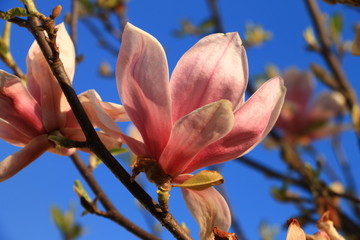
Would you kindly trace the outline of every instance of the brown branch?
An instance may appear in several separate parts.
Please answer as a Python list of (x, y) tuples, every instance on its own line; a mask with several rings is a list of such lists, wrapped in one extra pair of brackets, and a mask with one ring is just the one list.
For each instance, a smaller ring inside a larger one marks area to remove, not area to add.
[(299, 179), (292, 178), (285, 175), (272, 169), (257, 162), (247, 157), (241, 157), (236, 159), (237, 161), (238, 162), (246, 165), (263, 173), (265, 176), (284, 181), (285, 182), (291, 183), (296, 185), (306, 190), (310, 190), (309, 189), (305, 182)]
[(109, 20), (111, 19), (110, 17), (111, 11), (107, 10), (103, 11), (104, 10), (100, 9), (101, 10), (97, 15), (104, 27), (110, 34), (113, 38), (120, 42), (121, 41), (122, 31), (118, 31), (112, 24), (112, 21)]
[(25, 75), (13, 59), (10, 59), (1, 54), (0, 55), (0, 59), (12, 70), (15, 75), (21, 79), (25, 79), (26, 77)]
[(215, 32), (224, 33), (224, 28), (221, 19), (220, 14), (218, 9), (217, 0), (208, 0), (208, 2), (211, 12), (212, 16), (212, 20), (214, 21), (215, 28)]
[(111, 54), (116, 57), (118, 56), (118, 52), (120, 50), (116, 47), (115, 47), (108, 41), (104, 38), (102, 37), (103, 33), (102, 35), (99, 30), (89, 19), (84, 18), (80, 20), (88, 29), (93, 36), (97, 39), (99, 45), (109, 52)]
[[(345, 98), (346, 104), (353, 115), (354, 110), (358, 108), (357, 105), (357, 98), (355, 93), (349, 83), (341, 66), (341, 63), (335, 53), (331, 49), (331, 42), (329, 36), (329, 34), (324, 26), (324, 18), (320, 11), (318, 6), (316, 0), (305, 0), (306, 5), (314, 26), (318, 35), (320, 46), (320, 52), (333, 75), (337, 84), (336, 90), (342, 93)], [(360, 136), (360, 126), (356, 126), (355, 122), (354, 122), (358, 136), (358, 139)], [(357, 119), (352, 120), (357, 122)]]
[[(79, 100), (76, 93), (72, 87), (63, 65), (59, 57), (58, 49), (57, 49), (55, 41), (55, 24), (52, 19), (40, 16), (39, 18), (29, 17), (27, 25), (28, 30), (32, 33), (42, 51), (44, 56), (67, 99), (85, 135), (90, 150), (97, 155), (116, 177), (151, 214), (166, 228), (172, 233), (175, 238), (180, 239), (192, 239), (177, 222), (170, 213), (164, 213), (162, 209), (135, 181), (132, 181), (130, 176), (127, 172), (111, 154), (106, 148), (99, 138)], [(48, 39), (45, 35), (44, 32), (39, 30), (40, 25), (48, 34)]]
[(350, 6), (359, 7), (360, 5), (360, 1), (358, 0), (323, 0), (326, 2), (332, 4), (337, 4), (335, 3), (344, 4)]
[(1, 52), (0, 50), (0, 59), (13, 71), (15, 75), (22, 79), (25, 79), (26, 77), (18, 66), (13, 58), (13, 57), (10, 50), (10, 41), (11, 23), (7, 21), (4, 27), (3, 32), (1, 39), (2, 46), (3, 48)]
[(79, 4), (79, 0), (72, 0), (72, 4), (71, 7), (72, 7), (71, 11), (70, 28), (70, 35), (76, 50), (77, 38), (77, 24), (78, 18)]
[(129, 220), (118, 211), (104, 192), (92, 174), (91, 170), (87, 168), (87, 167), (82, 160), (78, 154), (78, 152), (70, 156), (73, 162), (76, 167), (88, 184), (94, 193), (105, 209), (107, 211), (103, 214), (99, 214), (102, 216), (110, 219), (117, 223), (138, 237), (142, 239), (153, 240), (159, 240), (159, 238), (145, 231)]

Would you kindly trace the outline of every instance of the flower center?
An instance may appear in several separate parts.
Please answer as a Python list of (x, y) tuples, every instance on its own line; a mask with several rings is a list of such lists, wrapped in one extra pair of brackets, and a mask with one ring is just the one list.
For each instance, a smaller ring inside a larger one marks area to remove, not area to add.
[(148, 156), (138, 156), (134, 163), (132, 165), (132, 179), (136, 179), (135, 178), (140, 172), (144, 172), (146, 176), (149, 181), (156, 184), (158, 188), (160, 188), (165, 191), (169, 191), (171, 189), (170, 182), (172, 181), (172, 177), (164, 172), (159, 163), (155, 160)]

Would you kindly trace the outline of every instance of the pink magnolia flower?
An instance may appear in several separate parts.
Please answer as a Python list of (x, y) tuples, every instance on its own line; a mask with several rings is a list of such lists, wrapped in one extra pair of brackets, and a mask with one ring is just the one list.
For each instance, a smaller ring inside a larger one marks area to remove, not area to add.
[(344, 100), (341, 94), (327, 91), (320, 94), (314, 102), (310, 102), (314, 92), (314, 87), (313, 80), (309, 72), (301, 72), (293, 68), (289, 68), (283, 75), (284, 79), (284, 83), (287, 89), (287, 92), (283, 108), (276, 124), (284, 133), (286, 139), (291, 142), (296, 142), (307, 143), (312, 139), (316, 139), (331, 135), (341, 130), (341, 127), (331, 124), (330, 120), (334, 117), (342, 113), (344, 109)]
[[(169, 81), (168, 65), (163, 48), (154, 37), (128, 23), (125, 28), (117, 63), (116, 78), (120, 97), (127, 113), (141, 134), (143, 143), (123, 134), (100, 107), (93, 104), (99, 117), (104, 123), (100, 128), (115, 136), (119, 136), (141, 160), (155, 162), (174, 183), (181, 183), (191, 177), (190, 173), (201, 168), (231, 160), (248, 152), (266, 136), (273, 126), (280, 111), (286, 91), (280, 78), (274, 78), (265, 83), (246, 103), (244, 99), (248, 76), (247, 56), (237, 33), (215, 34), (205, 37), (182, 56), (175, 68)], [(227, 232), (231, 223), (230, 212), (225, 200), (213, 187), (200, 191), (182, 188), (182, 192), (187, 205), (199, 224), (201, 239), (209, 239), (215, 225)]]
[[(18, 172), (47, 151), (62, 155), (69, 155), (74, 153), (75, 149), (67, 149), (59, 147), (47, 139), (49, 134), (63, 136), (73, 140), (84, 141), (85, 138), (62, 92), (60, 87), (47, 64), (37, 43), (35, 41), (29, 50), (26, 61), (28, 71), (26, 85), (17, 77), (0, 69), (0, 138), (12, 144), (23, 148), (14, 154), (9, 156), (0, 163), (0, 182), (9, 178)], [(59, 27), (57, 41), (60, 52), (60, 57), (62, 60), (68, 76), (72, 80), (75, 68), (75, 53), (73, 44), (69, 36), (66, 31), (64, 24), (60, 24)], [(110, 115), (114, 119), (120, 119), (122, 106), (115, 104), (99, 102)], [(105, 144), (110, 148), (119, 147), (119, 142), (104, 134), (99, 133)], [(84, 105), (88, 105), (90, 101), (86, 96), (90, 93), (94, 95), (98, 102), (101, 100), (94, 91), (89, 91), (81, 95), (83, 99)]]

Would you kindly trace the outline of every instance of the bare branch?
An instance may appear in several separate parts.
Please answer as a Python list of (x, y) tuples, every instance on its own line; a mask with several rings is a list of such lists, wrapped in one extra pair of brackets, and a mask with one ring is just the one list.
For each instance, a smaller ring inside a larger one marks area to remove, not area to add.
[(92, 174), (92, 172), (87, 167), (77, 153), (70, 156), (73, 162), (76, 167), (88, 184), (98, 199), (106, 210), (106, 214), (100, 215), (112, 220), (116, 222), (122, 226), (130, 232), (142, 239), (154, 240), (158, 240), (160, 239), (152, 235), (136, 225), (120, 213), (112, 203), (111, 201), (104, 192)]

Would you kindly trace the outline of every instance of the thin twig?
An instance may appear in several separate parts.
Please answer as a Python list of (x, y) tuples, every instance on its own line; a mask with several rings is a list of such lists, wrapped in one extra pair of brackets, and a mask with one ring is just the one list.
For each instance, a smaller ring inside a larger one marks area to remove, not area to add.
[(122, 35), (120, 30), (120, 32), (112, 25), (112, 21), (109, 20), (111, 19), (109, 15), (111, 12), (107, 10), (105, 11), (100, 11), (99, 15), (98, 13), (97, 15), (104, 27), (110, 34), (113, 38), (120, 42), (121, 41), (121, 37)]
[(72, 0), (72, 4), (71, 7), (72, 7), (71, 11), (70, 28), (70, 35), (76, 50), (77, 38), (77, 23), (78, 19), (79, 5), (79, 0)]
[(334, 153), (342, 171), (345, 178), (346, 184), (346, 194), (353, 196), (353, 198), (358, 200), (358, 202), (354, 201), (350, 201), (348, 202), (358, 217), (360, 217), (360, 209), (359, 205), (360, 199), (355, 197), (357, 195), (357, 191), (356, 182), (351, 170), (351, 167), (346, 157), (343, 149), (341, 145), (340, 137), (341, 136), (337, 135), (332, 138), (332, 144)]
[(332, 144), (334, 153), (343, 172), (343, 174), (346, 180), (346, 186), (351, 192), (355, 193), (356, 191), (356, 184), (355, 179), (351, 171), (351, 168), (347, 159), (346, 159), (344, 151), (341, 145), (340, 137), (341, 136), (337, 135), (333, 137), (331, 142)]
[[(357, 109), (357, 100), (356, 93), (350, 85), (341, 66), (341, 62), (331, 48), (331, 41), (329, 37), (329, 34), (324, 26), (324, 18), (320, 11), (318, 6), (316, 0), (305, 0), (305, 2), (317, 33), (320, 45), (320, 52), (332, 73), (337, 84), (337, 91), (341, 92), (345, 98), (346, 104), (351, 113), (353, 114), (354, 109)], [(355, 125), (356, 129), (359, 143), (360, 145), (360, 126)], [(353, 119), (353, 121), (357, 121), (357, 119)]]
[(24, 73), (22, 71), (18, 66), (14, 60), (13, 61), (9, 61), (9, 59), (5, 57), (1, 54), (0, 53), (0, 57), (3, 62), (12, 70), (15, 75), (21, 79), (25, 79), (26, 77)]
[(105, 214), (100, 215), (110, 219), (122, 226), (130, 232), (142, 239), (155, 240), (159, 240), (159, 238), (145, 231), (129, 220), (118, 211), (111, 201), (104, 192), (94, 177), (91, 172), (84, 163), (78, 154), (79, 153), (75, 153), (69, 157), (73, 160), (72, 161), (76, 167), (88, 184), (98, 199), (106, 210)]
[(117, 57), (119, 49), (116, 47), (115, 47), (109, 42), (104, 38), (101, 36), (104, 35), (100, 33), (100, 30), (88, 19), (84, 18), (80, 20), (88, 29), (93, 36), (97, 39), (99, 45), (109, 52), (111, 54), (116, 57)]
[(320, 164), (324, 172), (327, 176), (331, 182), (339, 181), (339, 178), (337, 174), (330, 164), (329, 163), (325, 156), (318, 152), (316, 148), (313, 147), (315, 146), (309, 145), (308, 146), (304, 146), (305, 151), (315, 160), (316, 164)]
[(0, 51), (0, 59), (13, 71), (15, 75), (22, 79), (25, 79), (26, 76), (23, 73), (14, 60), (10, 50), (10, 40), (11, 24), (10, 22), (6, 22), (4, 27), (2, 39), (2, 44), (4, 44), (3, 49), (4, 47), (3, 51)]
[(212, 16), (212, 20), (214, 21), (215, 28), (215, 32), (224, 33), (224, 28), (221, 19), (220, 14), (218, 8), (217, 1), (219, 0), (208, 0), (208, 2), (211, 12)]
[(269, 177), (281, 180), (282, 181), (294, 184), (302, 188), (302, 189), (309, 190), (309, 189), (305, 182), (299, 179), (296, 179), (285, 175), (272, 169), (257, 162), (247, 157), (241, 157), (236, 159), (237, 161), (238, 162), (244, 164), (261, 172), (266, 176)]

